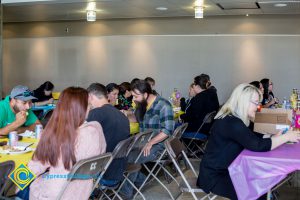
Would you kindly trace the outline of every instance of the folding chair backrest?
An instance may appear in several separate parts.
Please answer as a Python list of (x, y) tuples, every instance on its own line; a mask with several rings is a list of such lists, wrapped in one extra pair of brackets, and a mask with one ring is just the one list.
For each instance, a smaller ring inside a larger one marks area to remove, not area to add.
[(41, 120), (41, 122), (44, 128), (46, 126), (52, 115), (54, 110), (49, 110), (43, 117)]
[(177, 138), (169, 138), (169, 139), (165, 141), (165, 145), (168, 152), (170, 156), (177, 160), (180, 156), (186, 149), (183, 143)]
[(112, 154), (113, 159), (117, 159), (127, 157), (127, 153), (131, 147), (135, 139), (135, 136), (132, 136), (128, 138), (119, 142), (113, 151)]
[(212, 111), (214, 112), (211, 112), (207, 114), (206, 115), (203, 120), (203, 123), (208, 124), (208, 123), (212, 123), (214, 118), (216, 114), (216, 111)]
[(209, 124), (212, 123), (216, 114), (216, 111), (212, 111), (214, 112), (207, 113), (204, 118), (202, 123), (197, 131), (197, 133), (199, 133), (201, 129), (205, 124)]
[[(183, 170), (180, 166), (179, 158), (183, 158), (184, 160), (185, 165), (185, 169), (190, 168), (194, 174), (195, 178), (197, 175), (197, 174), (194, 168), (188, 158), (185, 152), (185, 147), (183, 143), (177, 138), (170, 138), (165, 141), (165, 146), (167, 151), (170, 156), (173, 163), (175, 167), (186, 184), (187, 185), (189, 185), (183, 171)], [(189, 187), (191, 186), (187, 186)]]
[(133, 148), (139, 148), (139, 149), (143, 148), (146, 143), (151, 139), (153, 134), (153, 130), (147, 130), (147, 131), (139, 133), (140, 134), (135, 135), (135, 138), (134, 143), (132, 147)]
[(15, 165), (14, 161), (5, 161), (7, 162), (0, 163), (0, 198), (3, 194), (5, 196), (4, 191), (6, 189), (7, 185), (10, 180), (8, 177), (8, 176), (13, 170), (15, 166)]
[(72, 169), (68, 176), (68, 181), (70, 181), (78, 179), (91, 179), (96, 178), (102, 173), (106, 170), (107, 167), (110, 163), (112, 159), (112, 154), (110, 153), (106, 153), (86, 159), (80, 161), (75, 164)]
[(66, 189), (69, 183), (74, 180), (84, 180), (95, 179), (103, 175), (112, 160), (112, 154), (110, 153), (106, 153), (86, 159), (78, 161), (72, 168), (67, 178), (67, 183), (65, 183), (60, 192), (57, 198), (58, 200), (62, 199), (64, 192)]
[(174, 131), (172, 136), (176, 138), (181, 138), (182, 135), (188, 126), (188, 123), (185, 123), (177, 127)]

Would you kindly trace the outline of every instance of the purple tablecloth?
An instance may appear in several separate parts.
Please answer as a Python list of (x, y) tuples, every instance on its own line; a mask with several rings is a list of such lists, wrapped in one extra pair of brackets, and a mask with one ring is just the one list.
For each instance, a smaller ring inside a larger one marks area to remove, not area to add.
[(262, 195), (266, 193), (273, 187), (283, 179), (290, 173), (300, 169), (300, 143), (295, 144), (285, 144), (274, 150), (267, 152), (255, 152), (244, 150), (233, 162), (228, 169), (239, 200), (249, 200), (256, 199)]

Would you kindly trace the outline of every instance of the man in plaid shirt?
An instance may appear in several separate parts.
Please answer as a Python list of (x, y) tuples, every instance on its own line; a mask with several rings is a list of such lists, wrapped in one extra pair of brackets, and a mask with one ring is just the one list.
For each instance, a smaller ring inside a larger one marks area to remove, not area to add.
[[(132, 85), (132, 91), (133, 99), (137, 105), (134, 114), (136, 119), (140, 126), (140, 131), (142, 132), (150, 129), (154, 131), (154, 135), (151, 140), (147, 143), (143, 149), (143, 155), (139, 158), (138, 163), (144, 163), (156, 160), (160, 155), (164, 149), (163, 141), (171, 135), (173, 131), (175, 122), (174, 121), (174, 117), (173, 110), (171, 104), (160, 96), (155, 95), (152, 90), (150, 84), (143, 80), (140, 80)], [(133, 194), (133, 187), (129, 183), (125, 183), (121, 190), (121, 195), (127, 199), (132, 198)], [(145, 180), (145, 175), (140, 172), (131, 174), (129, 178), (133, 182), (138, 186)], [(131, 160), (129, 154), (128, 162), (134, 162), (134, 160)]]

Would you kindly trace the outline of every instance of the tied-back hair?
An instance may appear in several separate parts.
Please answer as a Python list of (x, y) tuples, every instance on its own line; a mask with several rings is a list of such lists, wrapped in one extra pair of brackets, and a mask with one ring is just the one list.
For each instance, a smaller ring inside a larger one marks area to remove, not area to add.
[(154, 83), (155, 85), (155, 80), (151, 77), (146, 77), (145, 80), (147, 82), (150, 84), (150, 83)]
[(248, 126), (250, 122), (249, 119), (248, 113), (248, 109), (249, 107), (254, 94), (257, 93), (259, 97), (259, 101), (261, 101), (261, 95), (259, 91), (255, 86), (245, 83), (244, 83), (237, 86), (232, 93), (230, 97), (227, 101), (222, 107), (215, 117), (215, 119), (221, 119), (229, 115), (232, 115), (236, 117), (241, 119), (246, 126)]
[(260, 82), (258, 81), (253, 81), (249, 83), (249, 84), (254, 86), (259, 89), (260, 87)]
[(149, 94), (153, 94), (153, 92), (150, 85), (147, 81), (143, 80), (139, 80), (137, 81), (131, 85), (131, 89), (132, 91), (137, 90), (142, 94), (148, 93)]
[(195, 85), (199, 85), (201, 89), (206, 89), (211, 86), (210, 78), (209, 75), (205, 74), (201, 74), (201, 75), (195, 77), (194, 79), (194, 83)]
[(37, 160), (44, 164), (48, 163), (52, 166), (57, 166), (60, 156), (66, 170), (70, 170), (72, 166), (76, 163), (75, 151), (75, 147), (76, 141), (78, 134), (78, 128), (84, 123), (86, 115), (88, 103), (88, 93), (85, 89), (77, 87), (69, 87), (63, 91), (59, 99), (55, 109), (49, 121), (44, 130), (39, 143), (33, 157), (34, 160)]
[[(146, 100), (147, 100), (150, 94), (154, 94), (152, 89), (151, 88), (150, 84), (146, 81), (144, 80), (139, 80), (132, 84), (131, 89), (133, 91), (137, 90), (138, 91), (142, 94), (148, 93), (148, 96)], [(139, 123), (143, 121), (144, 116), (147, 110), (146, 111), (146, 106), (142, 106), (138, 104), (137, 103), (137, 107), (134, 113), (136, 118)]]

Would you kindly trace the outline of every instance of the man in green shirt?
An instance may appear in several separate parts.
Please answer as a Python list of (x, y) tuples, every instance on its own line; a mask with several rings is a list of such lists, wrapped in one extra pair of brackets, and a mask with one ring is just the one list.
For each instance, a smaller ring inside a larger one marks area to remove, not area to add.
[(32, 103), (31, 100), (36, 99), (33, 94), (28, 88), (29, 87), (19, 85), (13, 88), (9, 97), (8, 95), (4, 100), (0, 101), (0, 135), (6, 135), (12, 131), (17, 131), (18, 133), (25, 132), (25, 130), (29, 130), (34, 131), (36, 124), (40, 124), (39, 120), (35, 115), (30, 108)]

